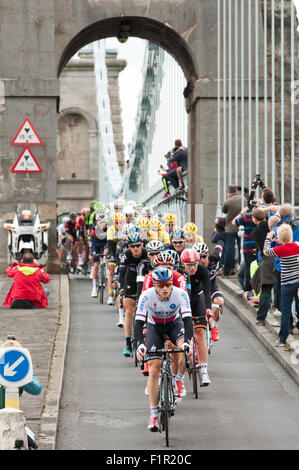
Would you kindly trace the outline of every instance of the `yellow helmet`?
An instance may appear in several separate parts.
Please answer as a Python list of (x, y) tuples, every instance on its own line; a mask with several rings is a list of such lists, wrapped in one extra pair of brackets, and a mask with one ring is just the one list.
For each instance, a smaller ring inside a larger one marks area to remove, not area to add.
[(161, 227), (161, 223), (159, 219), (157, 218), (155, 218), (150, 220), (150, 227), (154, 229), (160, 229)]
[(197, 226), (194, 223), (190, 222), (188, 224), (187, 222), (183, 228), (184, 232), (187, 233), (196, 233), (198, 230)]
[(146, 229), (149, 227), (149, 223), (150, 223), (148, 219), (146, 217), (142, 217), (138, 219), (136, 225), (137, 223), (137, 226), (141, 228)]
[(171, 213), (167, 213), (165, 216), (165, 219), (164, 219), (166, 223), (175, 223), (176, 219), (176, 218), (175, 214)]
[(120, 213), (114, 213), (113, 218), (114, 222), (124, 222), (125, 220), (125, 218), (124, 214)]

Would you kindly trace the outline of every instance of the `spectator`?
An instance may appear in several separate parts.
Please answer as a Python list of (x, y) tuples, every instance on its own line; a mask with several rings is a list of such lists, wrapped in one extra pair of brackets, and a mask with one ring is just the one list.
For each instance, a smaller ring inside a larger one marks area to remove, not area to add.
[(240, 247), (240, 241), (237, 233), (238, 229), (237, 225), (232, 224), (233, 219), (238, 215), (243, 207), (247, 205), (245, 197), (242, 200), (242, 196), (237, 190), (237, 186), (229, 186), (227, 193), (227, 199), (224, 204), (222, 208), (222, 212), (226, 214), (225, 233), (225, 243), (224, 266), (223, 275), (228, 276), (233, 273), (235, 266), (235, 242), (237, 241)]
[(224, 254), (225, 234), (225, 218), (223, 218), (219, 217), (214, 227), (214, 231), (211, 237), (211, 243), (216, 244), (220, 241), (224, 242), (223, 243), (223, 247), (222, 256), (219, 262), (219, 267), (220, 269), (223, 265)]
[[(169, 170), (168, 173), (162, 173), (162, 178), (166, 193), (165, 192), (164, 198), (170, 195), (168, 183), (169, 181), (175, 189), (184, 189), (183, 172), (187, 170), (188, 166), (188, 153), (187, 148), (183, 147), (180, 139), (175, 140), (175, 145), (173, 149), (165, 155), (168, 161), (168, 166)], [(162, 171), (166, 170), (161, 166)]]
[(232, 224), (238, 226), (238, 227), (242, 226), (244, 227), (243, 244), (243, 252), (245, 269), (244, 286), (244, 296), (248, 301), (253, 298), (252, 289), (250, 282), (250, 266), (252, 262), (256, 259), (255, 253), (256, 249), (256, 244), (251, 235), (252, 231), (257, 227), (248, 208), (244, 207), (238, 216), (233, 219)]
[(297, 294), (299, 287), (299, 264), (297, 260), (299, 253), (299, 243), (293, 241), (293, 231), (290, 225), (286, 223), (282, 223), (277, 230), (278, 243), (283, 246), (276, 246), (271, 249), (271, 243), (276, 235), (274, 231), (270, 232), (265, 239), (264, 248), (264, 253), (269, 256), (279, 258), (281, 266), (281, 307), (282, 311), (279, 335), (279, 338), (276, 344), (279, 347), (285, 345), (289, 334), (292, 316), (292, 301), (297, 299)]
[(266, 220), (265, 212), (260, 208), (255, 208), (252, 213), (252, 219), (257, 227), (252, 231), (251, 236), (254, 241), (256, 241), (257, 247), (257, 259), (259, 263), (258, 274), (258, 283), (260, 287), (259, 289), (254, 289), (257, 295), (260, 291), (261, 292), (259, 304), (259, 308), (257, 312), (257, 324), (261, 325), (265, 324), (267, 314), (271, 305), (271, 293), (276, 281), (276, 276), (274, 272), (274, 258), (267, 256), (263, 253), (264, 242), (269, 230), (268, 224)]
[(13, 263), (6, 271), (7, 277), (14, 277), (14, 282), (3, 304), (5, 306), (10, 307), (13, 302), (17, 300), (26, 300), (33, 304), (33, 308), (46, 308), (48, 304), (48, 297), (49, 291), (45, 292), (40, 283), (48, 283), (50, 280), (50, 276), (44, 271), (43, 266), (37, 263), (34, 259), (32, 253), (28, 252), (23, 254), (23, 258), (20, 263)]

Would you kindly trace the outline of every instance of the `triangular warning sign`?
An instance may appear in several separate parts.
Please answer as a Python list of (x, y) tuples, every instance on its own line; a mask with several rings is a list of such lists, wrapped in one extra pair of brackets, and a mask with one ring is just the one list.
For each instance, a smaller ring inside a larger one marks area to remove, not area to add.
[(38, 134), (37, 133), (34, 127), (28, 118), (25, 119), (25, 120), (18, 131), (11, 144), (12, 145), (42, 145), (42, 141)]
[(36, 159), (31, 151), (29, 147), (26, 147), (21, 154), (11, 170), (11, 172), (18, 173), (38, 173), (42, 172), (42, 170)]

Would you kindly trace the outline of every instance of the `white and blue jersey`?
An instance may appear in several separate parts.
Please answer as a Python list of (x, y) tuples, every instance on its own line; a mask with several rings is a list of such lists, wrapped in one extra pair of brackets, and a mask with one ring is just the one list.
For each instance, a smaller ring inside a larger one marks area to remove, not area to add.
[(168, 325), (178, 318), (184, 319), (192, 316), (189, 298), (187, 292), (173, 285), (170, 297), (167, 301), (160, 301), (154, 287), (148, 289), (141, 294), (139, 300), (135, 319), (155, 325)]

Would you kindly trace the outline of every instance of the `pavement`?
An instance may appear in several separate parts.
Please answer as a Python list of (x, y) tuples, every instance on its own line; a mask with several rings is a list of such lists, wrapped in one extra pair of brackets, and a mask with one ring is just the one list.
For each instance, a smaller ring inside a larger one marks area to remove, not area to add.
[(33, 372), (38, 378), (43, 388), (41, 395), (35, 396), (24, 393), (20, 399), (20, 408), (24, 411), (27, 423), (36, 436), (40, 449), (54, 449), (55, 445), (58, 419), (60, 397), (62, 386), (65, 353), (68, 333), (69, 315), (69, 306), (68, 279), (66, 275), (52, 275), (50, 283), (46, 285), (50, 290), (49, 303), (47, 309), (21, 310), (13, 310), (2, 306), (6, 295), (13, 281), (4, 275), (0, 275), (0, 318), (1, 344), (8, 334), (14, 334), (21, 345), (30, 351), (33, 364)]
[[(50, 288), (49, 304), (47, 309), (25, 310), (11, 310), (4, 307), (0, 307), (1, 342), (5, 340), (7, 334), (14, 334), (19, 342), (30, 351), (32, 357), (34, 374), (39, 378), (43, 388), (42, 395), (34, 396), (23, 393), (20, 402), (20, 407), (24, 412), (29, 426), (36, 434), (40, 450), (54, 450), (56, 445), (60, 402), (61, 398), (70, 319), (69, 282), (67, 275), (52, 275), (50, 283), (46, 286)], [(256, 326), (256, 307), (247, 304), (242, 296), (242, 291), (239, 286), (236, 279), (224, 279), (219, 277), (216, 282), (225, 295), (225, 303), (230, 310), (242, 320), (254, 335), (265, 347), (268, 351), (283, 367), (286, 372), (299, 384), (299, 336), (296, 328), (295, 334), (289, 336), (286, 349), (274, 347), (277, 338), (278, 328), (271, 326), (272, 322), (278, 320), (269, 312), (265, 326)], [(2, 305), (5, 297), (12, 283), (5, 275), (0, 275), (0, 305)]]
[(228, 279), (217, 276), (217, 283), (218, 286), (225, 296), (225, 303), (246, 325), (265, 347), (275, 358), (296, 382), (299, 386), (299, 331), (295, 326), (294, 334), (288, 336), (286, 347), (276, 347), (275, 343), (278, 338), (279, 327), (271, 325), (275, 322), (280, 321), (280, 317), (273, 316), (274, 307), (269, 310), (266, 320), (265, 325), (256, 325), (256, 313), (258, 309), (258, 305), (254, 306), (248, 303), (243, 297), (243, 292), (236, 278), (232, 278)]

